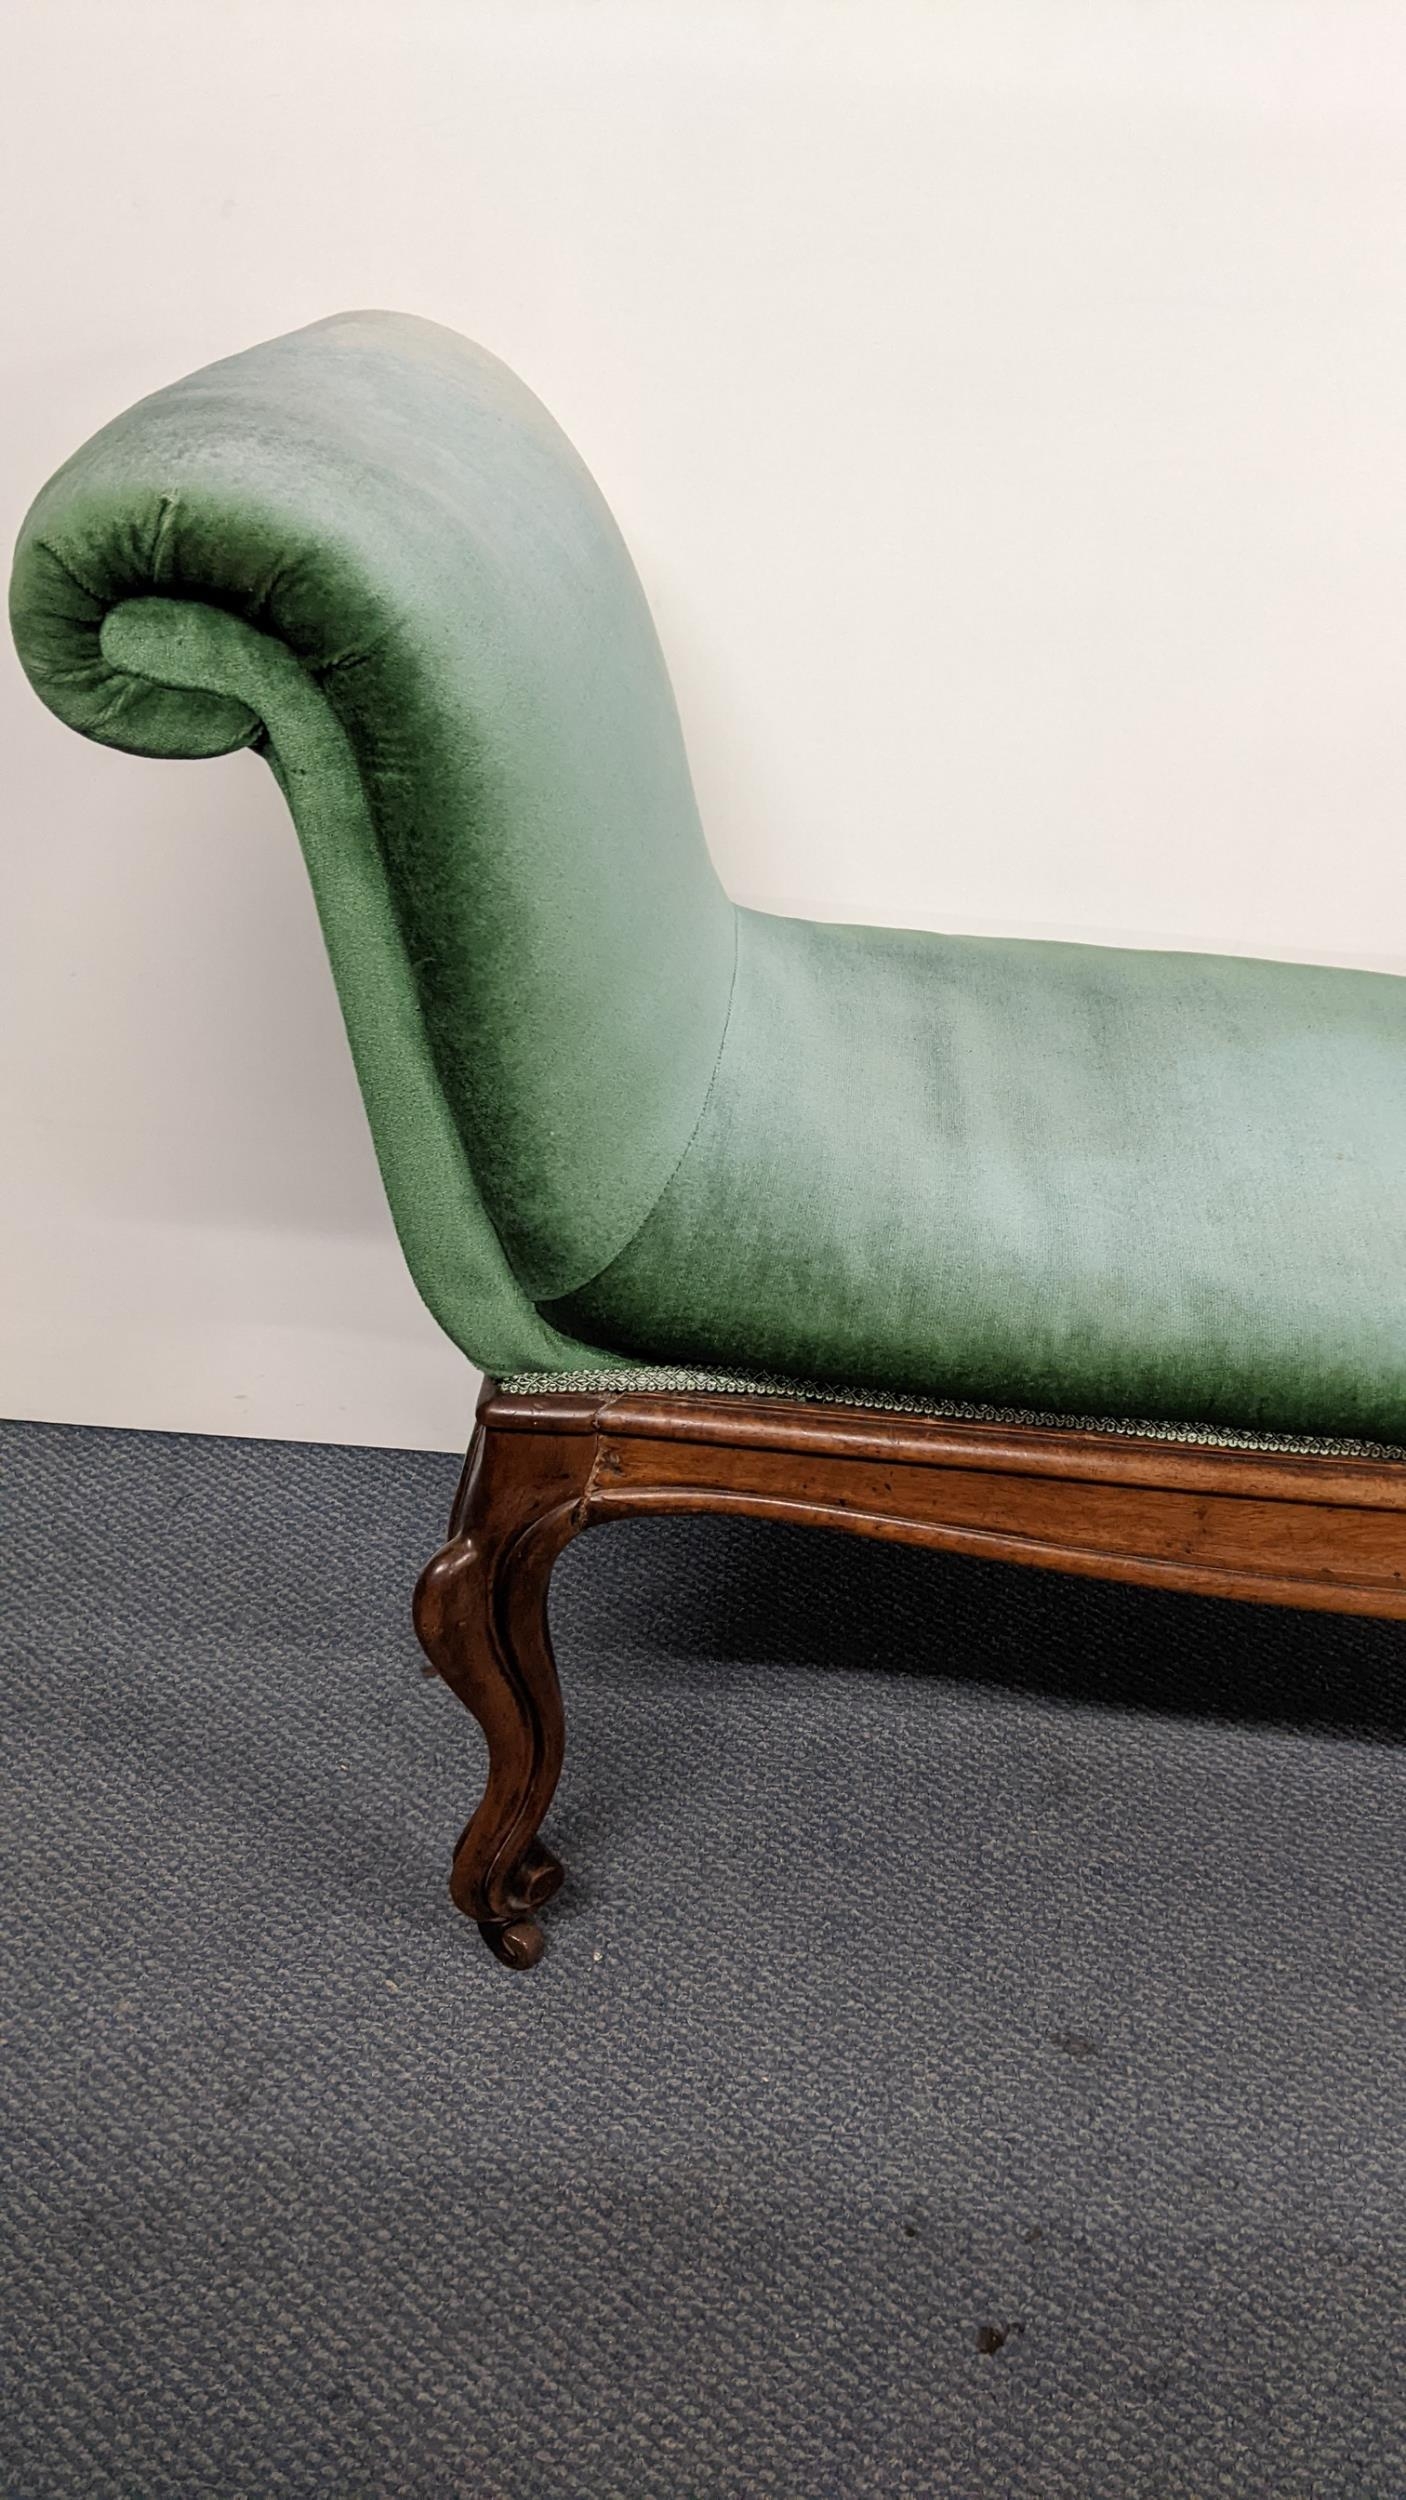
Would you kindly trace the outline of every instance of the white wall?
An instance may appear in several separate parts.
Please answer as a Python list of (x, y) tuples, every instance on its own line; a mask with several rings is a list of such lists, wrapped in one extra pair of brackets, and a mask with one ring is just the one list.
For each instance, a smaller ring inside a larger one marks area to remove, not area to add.
[[(1406, 965), (1406, 15), (1348, 0), (852, 0), (850, 5), (673, 0), (204, 0), (38, 0), (6, 15), (0, 227), (7, 239), (0, 480), (9, 525), (57, 460), (133, 396), (260, 337), (357, 303), (414, 308), (477, 335), (521, 370), (579, 443), (622, 521), (660, 618), (718, 865), (744, 901), (834, 916)], [(1, 679), (4, 824), (6, 1302), (0, 1408), (31, 1416), (448, 1447), (465, 1438), (473, 1384), (412, 1296), (385, 1216), (293, 839), (260, 765), (152, 766), (85, 747), (39, 709), (7, 650)]]

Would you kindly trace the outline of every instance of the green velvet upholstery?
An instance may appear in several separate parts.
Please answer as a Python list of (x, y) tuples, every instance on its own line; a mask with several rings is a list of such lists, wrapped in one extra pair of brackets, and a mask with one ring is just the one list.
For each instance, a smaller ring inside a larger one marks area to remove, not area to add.
[(305, 852), (392, 1208), (419, 1289), (457, 1344), (499, 1375), (651, 1362), (759, 1370), (943, 1399), (1400, 1443), (1406, 1435), (1406, 981), (1312, 967), (816, 925), (733, 910), (708, 863), (665, 669), (633, 568), (596, 489), (541, 406), (499, 364), (446, 331), (398, 316), (352, 314), (249, 351), (146, 400), (80, 450), (37, 499), (17, 549), (11, 611), (23, 665), (50, 708), (89, 736), (148, 755), (260, 750), (280, 777)]
[(1406, 1422), (1406, 980), (1225, 958), (821, 926), (743, 913), (733, 1014), (710, 1100), (687, 1155), (644, 1227), (598, 1280), (551, 1309), (557, 1323), (643, 1358), (748, 1366), (1029, 1407), (1400, 1438)]
[(143, 402), (93, 438), (48, 484), (23, 525), (10, 594), (15, 638), (31, 682), (60, 717), (92, 737), (148, 755), (194, 756), (259, 745), (282, 779), (308, 859), (393, 1208), (416, 1279), (443, 1325), (478, 1358), (505, 1368), (575, 1353), (537, 1315), (534, 1301), (590, 1278), (630, 1239), (679, 1159), (700, 1111), (722, 1036), (734, 966), (734, 915), (713, 874), (699, 825), (670, 686), (638, 579), (602, 498), (557, 426), (508, 370), (447, 330), (399, 315), (352, 314), (220, 362)]

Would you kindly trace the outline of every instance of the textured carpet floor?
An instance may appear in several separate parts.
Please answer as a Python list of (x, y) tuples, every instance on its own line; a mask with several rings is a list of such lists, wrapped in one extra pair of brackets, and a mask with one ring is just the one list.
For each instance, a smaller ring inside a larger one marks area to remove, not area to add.
[(524, 1979), (500, 1971), (446, 1901), (446, 1860), (481, 1770), (478, 1732), (442, 1688), (419, 1680), (406, 1596), (446, 1514), (456, 1469), (440, 1458), (19, 1427), (6, 1436), (4, 1936), (9, 1973), (5, 2314), (9, 2361), (0, 2479), (6, 2498), (415, 2494), (467, 2500), (710, 2500), (884, 2493), (978, 2500), (1398, 2500), (1406, 2490), (1402, 1995), (1406, 1640), (1398, 1629), (1137, 1594), (739, 1523), (640, 1523), (583, 1539), (558, 1567), (553, 1617), (571, 1721), (567, 1776), (549, 1828), (572, 1870), (543, 1967)]

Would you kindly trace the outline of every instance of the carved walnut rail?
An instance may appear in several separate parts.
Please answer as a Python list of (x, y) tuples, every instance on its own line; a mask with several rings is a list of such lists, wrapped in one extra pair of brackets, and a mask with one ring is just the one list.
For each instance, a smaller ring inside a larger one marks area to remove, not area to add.
[(547, 1623), (547, 1588), (554, 1560), (576, 1533), (611, 1518), (665, 1512), (728, 1512), (836, 1529), (1070, 1572), (1256, 1601), (1406, 1619), (1406, 1463), (1177, 1444), (1097, 1432), (956, 1422), (766, 1397), (645, 1393), (504, 1395), (487, 1383), (444, 1549), (425, 1568), (415, 1596), (415, 1625), (431, 1664), (480, 1721), (490, 1750), (487, 1789), (454, 1854), (450, 1892), (503, 1963), (530, 1968), (544, 1948), (536, 1913), (562, 1882), (562, 1865), (537, 1837), (561, 1770), (565, 1720)]

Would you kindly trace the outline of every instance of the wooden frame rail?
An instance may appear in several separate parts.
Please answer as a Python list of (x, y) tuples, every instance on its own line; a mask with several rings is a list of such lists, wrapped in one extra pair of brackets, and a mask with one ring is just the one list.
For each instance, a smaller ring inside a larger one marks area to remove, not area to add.
[(502, 1394), (487, 1382), (444, 1548), (425, 1569), (415, 1595), (415, 1626), (431, 1664), (480, 1721), (490, 1750), (487, 1789), (454, 1854), (450, 1892), (504, 1964), (530, 1968), (544, 1949), (537, 1913), (562, 1880), (561, 1864), (537, 1836), (561, 1771), (565, 1719), (547, 1623), (548, 1580), (557, 1555), (577, 1533), (612, 1518), (663, 1513), (731, 1513), (840, 1530), (1027, 1565), (1259, 1602), (1406, 1619), (1406, 1462), (1252, 1451), (1091, 1431), (960, 1422), (767, 1396), (659, 1392)]

